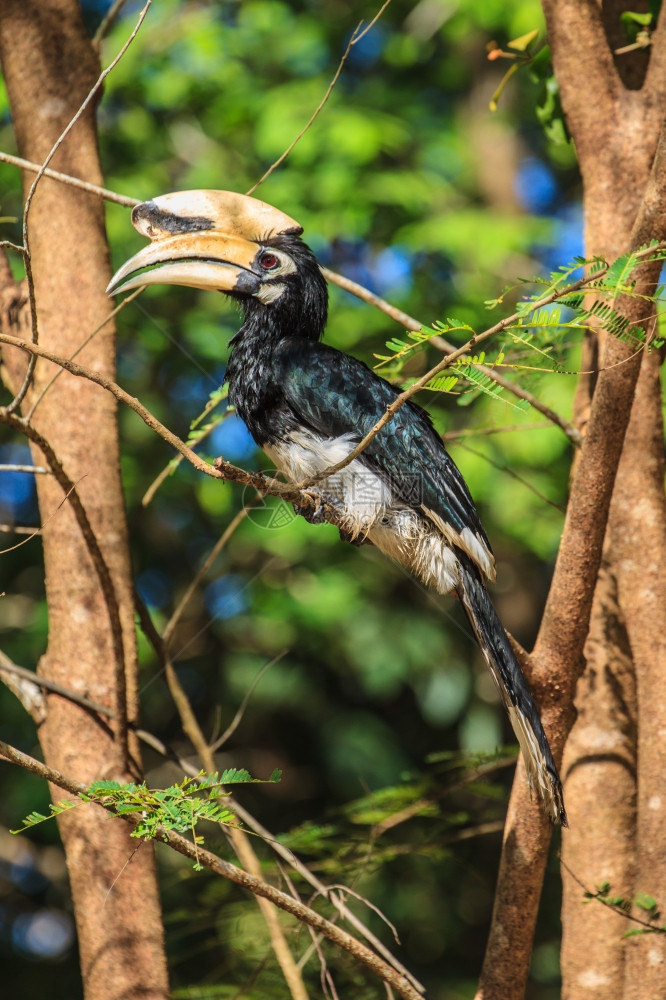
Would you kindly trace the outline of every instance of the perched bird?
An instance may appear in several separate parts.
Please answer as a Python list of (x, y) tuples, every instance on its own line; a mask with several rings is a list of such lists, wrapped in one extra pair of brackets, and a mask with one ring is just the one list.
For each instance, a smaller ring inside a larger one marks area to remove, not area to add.
[[(174, 284), (221, 291), (241, 303), (243, 325), (232, 338), (227, 371), (230, 399), (254, 439), (290, 481), (305, 481), (346, 458), (396, 398), (398, 391), (360, 361), (320, 342), (327, 320), (327, 287), (313, 252), (301, 239), (302, 227), (284, 213), (256, 199), (224, 191), (190, 191), (164, 195), (133, 208), (133, 226), (152, 241), (118, 270), (108, 289), (112, 294), (150, 284)], [(566, 824), (561, 784), (537, 710), (505, 632), (483, 583), (495, 577), (493, 553), (463, 478), (434, 429), (427, 412), (410, 400), (402, 406), (356, 459), (312, 488), (337, 503), (336, 520), (344, 540), (369, 542), (413, 572), (439, 593), (453, 593), (460, 599), (521, 746), (531, 787), (536, 790), (551, 821)]]

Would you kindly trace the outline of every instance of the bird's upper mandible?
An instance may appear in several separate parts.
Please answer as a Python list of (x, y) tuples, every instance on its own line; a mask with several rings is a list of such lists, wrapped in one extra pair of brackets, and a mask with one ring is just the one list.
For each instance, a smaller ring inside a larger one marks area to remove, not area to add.
[[(283, 235), (299, 236), (304, 229), (298, 222), (280, 210), (258, 199), (233, 192), (213, 190), (191, 190), (166, 194), (137, 205), (132, 212), (132, 222), (137, 231), (151, 240), (151, 244), (138, 252), (117, 271), (107, 289), (112, 294), (151, 284), (174, 284), (254, 295), (265, 271), (257, 257), (261, 244)], [(271, 267), (271, 277), (279, 277), (281, 263), (287, 270), (287, 261), (278, 259)]]

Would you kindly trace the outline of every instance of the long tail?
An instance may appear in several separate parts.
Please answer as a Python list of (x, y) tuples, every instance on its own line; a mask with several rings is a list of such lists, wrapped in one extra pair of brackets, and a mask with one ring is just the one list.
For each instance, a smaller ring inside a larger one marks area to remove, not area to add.
[(559, 822), (564, 826), (568, 825), (563, 800), (562, 786), (538, 712), (522, 672), (513, 652), (505, 631), (499, 619), (475, 565), (462, 553), (458, 553), (460, 570), (457, 592), (474, 632), (481, 650), (498, 688), (523, 754), (531, 790), (538, 791), (545, 811), (552, 822)]

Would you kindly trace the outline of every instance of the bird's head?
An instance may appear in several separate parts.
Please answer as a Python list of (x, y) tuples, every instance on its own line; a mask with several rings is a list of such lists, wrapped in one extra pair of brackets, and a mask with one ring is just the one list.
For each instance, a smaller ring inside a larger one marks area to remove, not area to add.
[(302, 227), (286, 214), (255, 198), (226, 191), (197, 190), (167, 194), (137, 205), (132, 212), (132, 224), (152, 242), (136, 254), (116, 272), (107, 290), (111, 294), (153, 284), (172, 284), (220, 291), (239, 301), (247, 318), (258, 315), (262, 321), (287, 327), (291, 334), (316, 338), (322, 335), (327, 313), (327, 288), (314, 254), (300, 238)]

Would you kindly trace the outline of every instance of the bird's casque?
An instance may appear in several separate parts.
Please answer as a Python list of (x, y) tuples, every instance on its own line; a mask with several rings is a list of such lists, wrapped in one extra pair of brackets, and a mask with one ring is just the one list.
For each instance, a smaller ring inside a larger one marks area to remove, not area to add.
[[(395, 399), (399, 391), (358, 360), (320, 342), (327, 318), (327, 287), (313, 252), (301, 239), (302, 227), (286, 214), (254, 198), (225, 191), (187, 191), (164, 195), (137, 206), (132, 213), (133, 226), (152, 241), (118, 270), (107, 291), (115, 293), (151, 284), (174, 284), (221, 291), (240, 301), (245, 320), (233, 339), (227, 370), (229, 397), (254, 439), (291, 481), (307, 480), (345, 459)], [(550, 819), (566, 824), (561, 784), (534, 701), (483, 582), (495, 578), (493, 553), (463, 478), (444, 447), (426, 412), (410, 400), (400, 408), (360, 455), (315, 487), (334, 500), (342, 538), (359, 543), (366, 540), (413, 572), (440, 593), (454, 593), (462, 603), (521, 746), (531, 787), (536, 790)]]

